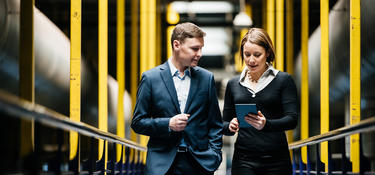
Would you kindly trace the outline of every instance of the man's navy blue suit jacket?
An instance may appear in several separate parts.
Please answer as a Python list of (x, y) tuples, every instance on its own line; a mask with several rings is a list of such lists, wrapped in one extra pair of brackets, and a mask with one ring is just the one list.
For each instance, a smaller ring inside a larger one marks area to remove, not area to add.
[(168, 62), (143, 73), (137, 94), (137, 99), (131, 126), (136, 133), (150, 136), (148, 144), (148, 148), (145, 174), (165, 174), (172, 164), (177, 152), (177, 148), (180, 143), (182, 136), (188, 146), (188, 151), (202, 167), (209, 171), (213, 171), (217, 169), (221, 162), (222, 158), (221, 152), (222, 144), (222, 120), (217, 98), (213, 74), (206, 70), (197, 66), (191, 68), (191, 85), (184, 113), (190, 114), (186, 128), (181, 132), (174, 132), (169, 129), (169, 121), (171, 117), (181, 113), (178, 101), (177, 96)]

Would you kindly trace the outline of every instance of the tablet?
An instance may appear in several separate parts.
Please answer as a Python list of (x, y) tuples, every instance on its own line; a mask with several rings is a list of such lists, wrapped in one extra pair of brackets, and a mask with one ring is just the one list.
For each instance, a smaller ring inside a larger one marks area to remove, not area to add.
[(245, 121), (244, 117), (250, 113), (257, 114), (257, 111), (256, 104), (235, 104), (236, 113), (240, 128), (253, 127), (250, 124)]

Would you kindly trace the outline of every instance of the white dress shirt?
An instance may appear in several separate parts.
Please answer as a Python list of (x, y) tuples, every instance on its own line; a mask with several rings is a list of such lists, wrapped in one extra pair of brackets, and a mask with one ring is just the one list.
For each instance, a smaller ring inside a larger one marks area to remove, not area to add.
[(251, 82), (248, 75), (248, 69), (245, 65), (245, 67), (242, 72), (239, 80), (241, 85), (247, 88), (252, 95), (252, 97), (255, 97), (257, 92), (259, 92), (267, 86), (276, 76), (279, 71), (272, 67), (274, 66), (270, 65), (269, 65), (267, 69), (261, 76), (257, 82)]
[(189, 93), (191, 80), (190, 75), (190, 67), (184, 71), (184, 75), (181, 77), (180, 78), (180, 73), (177, 68), (173, 65), (172, 60), (172, 58), (171, 57), (168, 61), (169, 66), (171, 71), (171, 73), (176, 91), (180, 109), (181, 113), (184, 113), (185, 111), (186, 103), (188, 96)]

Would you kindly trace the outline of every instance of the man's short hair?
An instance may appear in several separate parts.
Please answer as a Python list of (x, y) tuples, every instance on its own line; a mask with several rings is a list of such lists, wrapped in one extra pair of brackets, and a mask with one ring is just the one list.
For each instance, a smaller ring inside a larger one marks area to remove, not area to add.
[(172, 49), (173, 51), (173, 41), (176, 40), (180, 41), (182, 44), (186, 38), (203, 38), (206, 34), (201, 28), (194, 24), (189, 22), (184, 22), (186, 23), (183, 23), (176, 25), (172, 33), (171, 39)]

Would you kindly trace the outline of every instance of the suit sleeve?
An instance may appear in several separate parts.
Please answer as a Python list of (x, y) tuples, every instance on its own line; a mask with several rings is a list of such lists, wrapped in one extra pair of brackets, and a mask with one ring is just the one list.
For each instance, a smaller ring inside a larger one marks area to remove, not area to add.
[(218, 98), (217, 98), (215, 86), (214, 79), (213, 75), (210, 76), (209, 95), (209, 99), (210, 97), (209, 103), (208, 116), (209, 114), (211, 120), (210, 125), (210, 129), (208, 134), (209, 140), (209, 142), (211, 146), (216, 152), (220, 152), (220, 151), (222, 147), (222, 133), (223, 125), (220, 110), (218, 104)]
[(132, 128), (136, 133), (153, 137), (166, 138), (170, 135), (169, 128), (169, 122), (170, 118), (154, 118), (150, 115), (152, 98), (151, 82), (151, 80), (143, 73), (141, 80), (139, 87), (138, 87), (136, 104), (131, 125)]
[(291, 76), (289, 75), (283, 83), (282, 94), (281, 98), (283, 114), (283, 117), (278, 119), (273, 119), (267, 120), (264, 128), (262, 129), (265, 131), (272, 131), (270, 132), (278, 131), (282, 131), (294, 129), (296, 127), (298, 119), (297, 104), (297, 91), (296, 86)]

